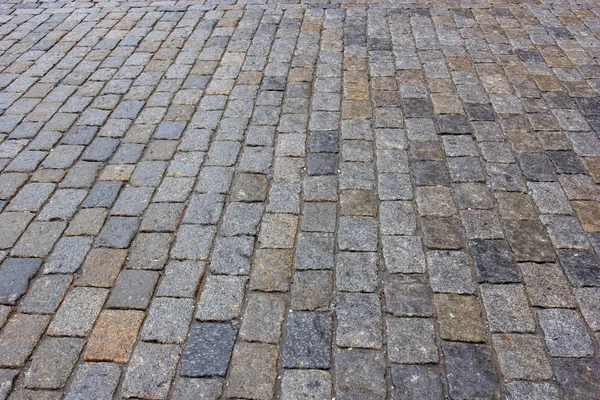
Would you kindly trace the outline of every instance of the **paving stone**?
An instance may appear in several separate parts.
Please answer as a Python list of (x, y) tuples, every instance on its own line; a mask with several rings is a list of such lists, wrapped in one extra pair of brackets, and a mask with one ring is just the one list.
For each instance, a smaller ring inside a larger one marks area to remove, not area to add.
[(489, 324), (491, 332), (531, 332), (535, 331), (535, 323), (532, 317), (525, 292), (521, 285), (481, 285), (483, 301), (486, 309)]
[(204, 272), (204, 263), (186, 260), (187, 261), (170, 261), (165, 268), (165, 272), (156, 291), (156, 296), (183, 297), (194, 297), (201, 278)]
[(87, 336), (90, 332), (99, 313), (108, 295), (108, 290), (104, 289), (82, 287), (78, 287), (70, 290), (61, 304), (52, 321), (46, 334), (58, 336), (73, 336), (80, 337)]
[(367, 217), (341, 217), (339, 221), (339, 233), (338, 242), (341, 250), (368, 251), (374, 251), (377, 247), (377, 229), (376, 222), (374, 219)]
[(42, 276), (36, 279), (28, 290), (27, 294), (19, 304), (19, 308), (22, 312), (33, 313), (54, 313), (58, 307), (70, 285), (72, 280), (71, 276), (67, 275), (51, 275), (49, 276)]
[(292, 262), (292, 253), (290, 250), (278, 249), (257, 249), (254, 258), (249, 281), (249, 289), (254, 290), (259, 290), (268, 292), (277, 291), (287, 291), (289, 287), (289, 279), (291, 278)]
[(282, 365), (286, 368), (317, 368), (326, 369), (330, 367), (331, 359), (331, 355), (330, 351), (332, 339), (332, 332), (333, 328), (332, 323), (331, 316), (325, 313), (311, 312), (293, 312), (288, 315), (286, 322), (286, 335), (283, 341), (282, 356)]
[(527, 263), (519, 265), (522, 275), (529, 300), (532, 306), (545, 307), (550, 308), (554, 307), (559, 308), (571, 308), (575, 306), (575, 301), (567, 280), (560, 266), (553, 264), (543, 264)]
[(541, 213), (552, 214), (571, 214), (572, 210), (566, 197), (558, 182), (532, 182), (528, 184), (532, 196)]
[(297, 271), (294, 276), (294, 281), (292, 287), (292, 296), (291, 307), (295, 310), (327, 310), (331, 301), (332, 283), (332, 273), (329, 271)]
[(377, 274), (378, 270), (377, 261), (377, 255), (374, 253), (340, 252), (337, 256), (336, 271), (336, 287), (338, 291), (359, 292), (374, 292), (377, 287)]
[(361, 216), (375, 216), (377, 212), (377, 196), (374, 191), (366, 190), (345, 190), (340, 195), (340, 206), (342, 215)]
[(258, 225), (262, 214), (263, 206), (261, 203), (248, 203), (234, 202), (229, 204), (225, 213), (221, 230), (221, 235), (224, 236), (249, 235), (256, 235), (258, 231)]
[(424, 276), (423, 275), (390, 275), (386, 280), (384, 288), (385, 288), (386, 311), (396, 316), (411, 317), (427, 317), (432, 315), (432, 310), (431, 301), (428, 288)]
[(381, 330), (381, 305), (378, 297), (374, 294), (352, 293), (339, 293), (336, 300), (336, 304), (335, 308), (338, 321), (336, 339), (337, 345), (343, 347), (380, 348), (382, 343)]
[(290, 400), (330, 398), (332, 390), (332, 381), (330, 373), (326, 371), (314, 370), (286, 370), (283, 376), (281, 386), (281, 396), (282, 400)]
[(425, 269), (425, 257), (422, 248), (421, 242), (419, 237), (409, 236), (384, 236), (382, 239), (384, 259), (387, 270), (391, 273), (422, 273)]
[(202, 322), (193, 324), (188, 340), (183, 352), (181, 362), (181, 372), (182, 376), (190, 376), (194, 377), (207, 376), (225, 376), (230, 360), (234, 342), (237, 335), (237, 329), (233, 324), (225, 323)]
[(170, 256), (176, 259), (184, 259), (203, 260), (207, 259), (209, 255), (209, 251), (216, 233), (216, 228), (212, 226), (194, 225), (185, 224), (180, 226), (177, 233), (177, 238), (173, 246), (172, 245)]
[(511, 381), (506, 384), (506, 400), (514, 400), (523, 398), (555, 400), (559, 400), (559, 394), (557, 389), (554, 384), (546, 382)]
[(150, 187), (127, 187), (122, 190), (118, 198), (112, 208), (111, 213), (112, 215), (135, 216), (141, 215), (147, 207), (150, 202), (152, 195), (154, 192), (154, 188)]
[(452, 197), (450, 189), (446, 187), (438, 186), (433, 186), (429, 187), (418, 187), (416, 193), (416, 201), (419, 212), (419, 214), (426, 216), (432, 216), (449, 217), (457, 213)]
[(600, 286), (600, 277), (598, 274), (598, 270), (600, 269), (600, 265), (593, 253), (588, 250), (559, 250), (558, 254), (560, 262), (571, 284), (575, 286)]
[(439, 372), (435, 366), (421, 365), (393, 365), (391, 375), (396, 398), (417, 398), (444, 399), (443, 389)]
[[(600, 395), (600, 386), (596, 378), (599, 366), (597, 359), (553, 359), (553, 365), (556, 376), (556, 380), (564, 392), (565, 397), (576, 399), (583, 399)], [(555, 390), (550, 393), (555, 393)]]
[(333, 269), (334, 263), (334, 238), (332, 234), (328, 233), (308, 233), (300, 232), (296, 248), (295, 268), (299, 270), (316, 269)]
[(107, 307), (120, 308), (146, 309), (149, 303), (156, 284), (159, 277), (158, 273), (154, 271), (136, 270), (124, 270), (119, 274), (107, 303)]
[(552, 357), (589, 357), (593, 355), (593, 349), (592, 340), (588, 333), (584, 321), (576, 310), (558, 309), (539, 309), (537, 312), (540, 325), (542, 329), (549, 352)]
[(127, 255), (127, 250), (101, 248), (93, 248), (88, 253), (81, 269), (81, 274), (76, 281), (76, 285), (81, 286), (89, 286), (110, 288), (117, 278)]
[(64, 237), (57, 242), (53, 251), (48, 258), (44, 266), (44, 273), (71, 273), (75, 272), (79, 269), (92, 245), (93, 240), (91, 237), (81, 236), (75, 237)]
[(475, 292), (475, 284), (472, 278), (471, 273), (470, 262), (465, 253), (452, 251), (431, 251), (427, 253), (427, 260), (430, 279), (430, 284), (434, 292), (470, 294)]
[(349, 399), (386, 399), (385, 369), (385, 360), (383, 356), (380, 352), (374, 350), (358, 349), (338, 349), (335, 354), (335, 392), (338, 397)]
[(250, 202), (255, 201), (264, 201), (266, 198), (267, 188), (268, 184), (267, 179), (264, 175), (242, 173), (236, 179), (232, 190), (231, 199), (233, 201), (246, 201)]
[(128, 268), (137, 269), (162, 270), (167, 261), (168, 251), (173, 240), (172, 234), (167, 233), (141, 233), (137, 235), (130, 248), (129, 257), (127, 265)]
[(258, 238), (258, 242), (261, 247), (270, 248), (292, 248), (294, 243), (295, 234), (297, 229), (298, 221), (298, 217), (290, 214), (273, 214), (269, 213), (264, 215), (261, 225), (261, 230)]
[(2, 349), (0, 360), (1, 367), (21, 367), (33, 351), (44, 332), (50, 320), (49, 316), (30, 314), (22, 314), (18, 313), (12, 315), (6, 324), (0, 335), (0, 349)]
[(30, 183), (22, 187), (17, 194), (11, 201), (6, 208), (7, 211), (38, 211), (46, 201), (54, 190), (55, 185), (51, 183)]
[(124, 363), (129, 360), (135, 340), (143, 320), (144, 316), (143, 312), (130, 310), (105, 310), (100, 315), (93, 331), (92, 332), (84, 353), (84, 359), (87, 361), (107, 361), (119, 363)]
[(127, 248), (131, 242), (139, 225), (139, 219), (134, 217), (121, 217), (115, 216), (108, 219), (99, 235), (96, 239), (95, 244), (100, 247)]
[(250, 292), (247, 297), (247, 303), (243, 319), (240, 330), (240, 337), (245, 340), (250, 341), (255, 341), (267, 343), (277, 343), (281, 335), (281, 326), (284, 319), (285, 307), (285, 300), (279, 295), (256, 292)]
[(246, 281), (246, 277), (230, 276), (210, 276), (207, 280), (199, 300), (196, 314), (196, 318), (205, 321), (224, 321), (237, 318), (241, 312), (242, 303)]
[(121, 372), (118, 365), (110, 363), (100, 363), (90, 362), (82, 364), (77, 370), (72, 383), (64, 398), (70, 400), (82, 400), (90, 398), (111, 398), (116, 390)]
[(516, 270), (516, 266), (506, 242), (499, 240), (474, 240), (469, 242), (469, 248), (471, 251), (476, 269), (477, 282), (496, 283), (503, 283), (520, 282)]
[(493, 335), (493, 344), (497, 355), (500, 366), (500, 370), (506, 379), (520, 379), (531, 380), (538, 379), (543, 380), (552, 378), (552, 371), (549, 359), (546, 355), (542, 340), (539, 336), (533, 335), (509, 334)]
[(335, 231), (336, 219), (336, 203), (320, 202), (308, 202), (304, 204), (301, 228), (304, 231), (331, 232)]
[(600, 330), (600, 320), (598, 311), (600, 308), (600, 298), (598, 295), (600, 291), (598, 288), (580, 288), (575, 291), (575, 295), (581, 311), (585, 320), (592, 330), (596, 331)]
[(456, 218), (421, 218), (424, 234), (424, 242), (427, 247), (431, 249), (459, 249), (464, 246), (464, 241), (459, 220)]
[(56, 389), (64, 386), (75, 364), (84, 345), (84, 339), (68, 338), (59, 338), (47, 337), (42, 340), (33, 355), (31, 364), (25, 375), (24, 387), (43, 389)]
[(392, 362), (413, 364), (434, 362), (438, 362), (438, 357), (437, 348), (435, 344), (435, 334), (433, 322), (432, 320), (420, 318), (396, 318), (388, 317), (386, 320), (388, 340), (388, 351), (389, 357)]
[(100, 231), (105, 221), (108, 212), (102, 208), (90, 208), (88, 209), (80, 209), (79, 211), (71, 221), (68, 226), (65, 235), (74, 236), (81, 236), (85, 235), (90, 236), (96, 236)]
[(141, 339), (147, 341), (153, 341), (161, 343), (176, 343), (180, 344), (184, 342), (192, 316), (194, 305), (194, 301), (190, 299), (156, 297), (152, 302), (149, 309), (148, 314), (141, 331)]
[(120, 190), (122, 186), (122, 182), (110, 181), (97, 182), (92, 189), (90, 193), (86, 199), (83, 203), (83, 207), (101, 207), (110, 208), (113, 204), (117, 197)]
[(30, 279), (36, 274), (40, 267), (42, 260), (35, 258), (6, 258), (2, 263), (0, 270), (0, 302), (4, 304), (15, 305), (17, 302), (26, 291)]
[(185, 378), (180, 378), (175, 382), (172, 394), (172, 398), (182, 400), (190, 398), (195, 398), (205, 400), (216, 400), (221, 397), (223, 382), (219, 379), (215, 379), (209, 378), (205, 379)]
[(275, 346), (269, 344), (251, 343), (241, 341), (235, 346), (231, 362), (231, 367), (227, 389), (227, 395), (230, 397), (265, 399), (272, 398), (277, 375), (276, 366), (278, 352)]
[(474, 342), (485, 342), (487, 339), (487, 330), (482, 317), (482, 308), (481, 301), (475, 297), (455, 294), (436, 294), (434, 297), (435, 306), (437, 311), (440, 336), (443, 339), (455, 341)]
[(486, 345), (455, 342), (442, 342), (442, 348), (445, 359), (446, 369), (449, 385), (449, 392), (452, 397), (461, 398), (479, 398), (492, 397), (499, 387), (498, 374), (494, 367), (492, 354), (490, 350)]
[(58, 239), (66, 227), (66, 223), (59, 221), (52, 222), (34, 222), (30, 224), (12, 250), (11, 255), (18, 257), (34, 257), (43, 258), (47, 256)]
[(175, 372), (180, 353), (180, 347), (176, 345), (172, 345), (149, 343), (140, 343), (136, 347), (131, 360), (124, 377), (122, 391), (123, 395), (129, 397), (135, 397), (161, 399), (166, 398)]

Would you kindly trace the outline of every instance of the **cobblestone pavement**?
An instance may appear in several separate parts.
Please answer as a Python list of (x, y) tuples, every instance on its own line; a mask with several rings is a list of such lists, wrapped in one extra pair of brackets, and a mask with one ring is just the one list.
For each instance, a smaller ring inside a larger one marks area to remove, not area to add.
[(0, 1), (0, 398), (21, 399), (363, 399), (600, 399), (600, 202), (600, 4), (589, 1), (478, 1), (302, 4), (181, 1), (32, 2)]

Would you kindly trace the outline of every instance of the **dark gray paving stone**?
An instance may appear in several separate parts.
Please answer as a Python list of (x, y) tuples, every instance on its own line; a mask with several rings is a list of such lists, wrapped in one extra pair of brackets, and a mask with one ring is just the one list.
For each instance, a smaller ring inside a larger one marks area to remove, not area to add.
[(29, 281), (37, 272), (43, 260), (36, 258), (7, 258), (2, 263), (0, 270), (0, 302), (3, 304), (14, 305), (25, 292), (27, 288)]
[(66, 223), (61, 221), (54, 221), (50, 222), (32, 222), (21, 236), (19, 240), (16, 244), (11, 253), (12, 256), (21, 257), (34, 257), (43, 258), (47, 256), (66, 227)]
[(153, 137), (156, 139), (164, 139), (179, 140), (186, 126), (187, 122), (183, 121), (162, 121), (154, 133)]
[(359, 400), (360, 399), (386, 399), (385, 364), (384, 357), (379, 351), (362, 349), (338, 349), (335, 354), (335, 390), (337, 397), (345, 399)]
[(75, 374), (71, 385), (65, 396), (65, 400), (83, 400), (91, 398), (111, 398), (116, 390), (121, 372), (118, 364), (112, 363), (100, 363), (91, 362), (80, 365)]
[[(598, 379), (598, 371), (600, 371), (600, 362), (596, 359), (570, 359), (553, 359), (553, 365), (557, 380), (566, 398), (577, 400), (582, 400), (600, 396), (600, 382)], [(553, 390), (551, 393), (555, 393)]]
[(339, 293), (336, 299), (336, 303), (335, 310), (338, 322), (337, 328), (336, 341), (337, 345), (341, 347), (376, 348), (380, 348), (382, 344), (382, 320), (381, 304), (379, 298), (376, 294), (358, 293)]
[(348, 217), (342, 216), (339, 221), (338, 240), (338, 244), (341, 250), (364, 251), (375, 251), (377, 248), (377, 226), (375, 218), (365, 217)]
[(298, 400), (306, 398), (321, 399), (327, 399), (331, 397), (332, 387), (332, 381), (330, 373), (326, 371), (314, 370), (285, 370), (281, 385), (281, 396), (282, 400)]
[(301, 228), (303, 231), (324, 232), (334, 232), (336, 223), (336, 203), (328, 202), (306, 202), (304, 205), (301, 222)]
[(127, 266), (129, 268), (135, 269), (162, 270), (167, 261), (169, 249), (171, 244), (174, 239), (170, 233), (141, 233), (137, 235), (130, 248)]
[(520, 165), (525, 177), (529, 181), (555, 181), (554, 169), (547, 154), (545, 153), (523, 153), (518, 156)]
[(476, 287), (471, 274), (472, 263), (465, 253), (453, 251), (432, 251), (427, 252), (428, 270), (430, 278), (430, 284), (434, 292), (449, 293), (457, 293), (466, 294), (475, 292)]
[(516, 263), (513, 261), (511, 253), (506, 243), (501, 240), (474, 240), (469, 242), (469, 246), (474, 262), (476, 269), (477, 282), (496, 283), (504, 283), (519, 282), (519, 278), (516, 270)]
[(310, 153), (307, 157), (306, 161), (307, 173), (309, 176), (332, 175), (337, 174), (338, 168), (339, 158), (337, 154), (329, 153)]
[(403, 399), (416, 398), (438, 400), (444, 399), (444, 394), (439, 371), (436, 366), (418, 365), (393, 365), (391, 372), (392, 382), (394, 386), (396, 398)]
[(386, 317), (388, 351), (390, 362), (413, 364), (430, 363), (436, 363), (438, 360), (438, 353), (435, 341), (436, 337), (434, 325), (432, 319), (420, 318), (400, 318)]
[(115, 151), (119, 144), (119, 140), (114, 138), (96, 137), (86, 148), (82, 156), (82, 160), (89, 161), (107, 161), (112, 155)]
[(445, 165), (442, 161), (423, 160), (421, 161), (416, 161), (411, 163), (411, 171), (416, 184), (424, 186), (429, 185), (447, 185), (451, 182)]
[(163, 343), (171, 343), (182, 344), (186, 339), (194, 308), (194, 299), (176, 298), (158, 297), (153, 300), (148, 312), (148, 315), (145, 320), (140, 333), (141, 340)]
[(442, 344), (443, 353), (445, 358), (446, 372), (449, 384), (450, 396), (457, 398), (491, 398), (499, 388), (499, 377), (493, 363), (493, 356), (488, 346), (479, 344), (472, 344), (456, 342), (448, 342), (444, 341)]
[(359, 292), (374, 292), (377, 287), (377, 274), (378, 270), (376, 253), (341, 252), (337, 255), (336, 276), (336, 287), (338, 291)]
[(98, 207), (111, 208), (123, 185), (123, 182), (111, 181), (100, 181), (93, 187), (88, 196), (83, 203), (84, 207)]
[(133, 187), (129, 186), (122, 190), (111, 211), (111, 215), (132, 216), (139, 216), (146, 210), (154, 192), (154, 188), (150, 187)]
[(421, 219), (424, 235), (423, 239), (426, 246), (430, 249), (456, 250), (464, 247), (464, 237), (462, 231), (462, 227), (459, 219), (454, 217), (450, 218), (439, 218), (427, 217)]
[(44, 273), (74, 273), (79, 269), (92, 245), (93, 239), (92, 237), (84, 236), (76, 236), (74, 237), (64, 237), (57, 242), (53, 251), (48, 258), (44, 266)]
[(135, 349), (128, 367), (122, 385), (122, 392), (124, 396), (129, 397), (152, 398), (159, 399), (166, 398), (172, 381), (174, 377), (181, 350), (179, 345), (171, 345), (151, 343), (139, 343)]
[(217, 400), (220, 398), (223, 391), (223, 380), (216, 378), (207, 378), (203, 379), (197, 378), (180, 378), (175, 381), (172, 396), (173, 400), (182, 400), (194, 398), (205, 400)]
[(101, 247), (127, 248), (131, 242), (139, 226), (139, 218), (133, 217), (123, 217), (113, 216), (108, 219), (98, 237), (96, 238), (95, 245)]
[(299, 270), (316, 269), (333, 269), (334, 263), (334, 236), (330, 233), (310, 233), (300, 232), (296, 248), (295, 268)]
[(21, 311), (29, 313), (54, 313), (57, 309), (72, 281), (72, 277), (68, 275), (57, 274), (55, 275), (41, 276), (34, 281), (26, 295), (20, 303), (19, 308)]
[(106, 305), (111, 308), (140, 309), (145, 309), (147, 308), (155, 286), (159, 277), (158, 273), (154, 271), (132, 270), (123, 270), (119, 275), (115, 283), (114, 287)]
[(39, 389), (58, 389), (65, 385), (70, 374), (77, 361), (85, 343), (83, 339), (46, 337), (40, 343), (33, 355), (31, 364), (25, 375), (24, 387)]
[(560, 262), (572, 285), (579, 286), (600, 286), (600, 265), (594, 254), (588, 250), (572, 250), (559, 250), (558, 254)]
[(386, 311), (396, 316), (409, 317), (428, 317), (432, 315), (432, 308), (428, 285), (424, 275), (418, 274), (392, 274), (386, 279), (384, 288), (385, 292)]
[(248, 236), (239, 236), (237, 237), (219, 237), (216, 239), (211, 260), (211, 271), (216, 274), (237, 275), (248, 275), (250, 268), (250, 260), (254, 246), (254, 237)]
[(193, 325), (181, 358), (181, 375), (193, 377), (212, 376), (225, 376), (229, 365), (235, 339), (237, 335), (237, 329), (233, 324), (227, 323), (198, 322)]
[(185, 205), (178, 203), (152, 203), (147, 208), (142, 219), (140, 227), (140, 231), (171, 232), (175, 231), (179, 223), (181, 215)]
[(331, 354), (332, 332), (333, 328), (331, 316), (327, 313), (311, 312), (294, 312), (288, 314), (285, 329), (286, 334), (283, 342), (282, 359), (283, 366), (286, 368), (314, 368), (329, 369), (331, 361)]

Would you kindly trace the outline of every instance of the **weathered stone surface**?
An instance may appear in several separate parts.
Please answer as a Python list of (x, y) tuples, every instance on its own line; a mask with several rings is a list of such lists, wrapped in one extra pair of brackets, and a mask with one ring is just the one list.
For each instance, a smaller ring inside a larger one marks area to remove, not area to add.
[(422, 365), (393, 365), (391, 373), (396, 398), (419, 398), (436, 400), (440, 400), (444, 398), (444, 393), (440, 377), (440, 373), (436, 366)]
[(331, 317), (328, 313), (312, 312), (293, 312), (288, 314), (285, 327), (286, 335), (283, 341), (282, 356), (282, 363), (285, 368), (309, 368), (326, 369), (330, 368), (331, 360), (331, 347), (333, 326)]
[(433, 320), (422, 318), (396, 318), (388, 317), (386, 320), (388, 339), (388, 351), (390, 362), (411, 364), (430, 363), (434, 363), (438, 361), (438, 357), (437, 348), (435, 342), (435, 333)]
[(243, 340), (270, 343), (276, 343), (280, 340), (282, 323), (284, 319), (285, 307), (285, 300), (280, 295), (256, 292), (250, 292), (247, 297), (247, 303), (242, 323), (240, 329), (240, 336)]
[(575, 310), (559, 309), (541, 309), (537, 311), (540, 323), (550, 355), (554, 357), (590, 357), (593, 353), (592, 340), (588, 333), (584, 322), (580, 315)]
[(445, 359), (446, 368), (449, 384), (449, 391), (451, 396), (458, 398), (480, 398), (493, 397), (495, 392), (499, 389), (499, 378), (494, 366), (492, 353), (486, 345), (455, 342), (443, 342), (442, 347)]
[(521, 285), (482, 285), (481, 289), (483, 301), (486, 309), (489, 324), (491, 332), (531, 332), (535, 331), (535, 323), (532, 316), (524, 289)]
[(149, 343), (139, 343), (136, 347), (124, 377), (122, 390), (123, 396), (132, 397), (162, 399), (166, 398), (175, 372), (180, 353), (180, 347), (176, 345), (172, 345)]
[(481, 301), (474, 296), (468, 296), (453, 294), (435, 294), (434, 299), (435, 307), (437, 312), (440, 338), (448, 340), (470, 342), (485, 342), (487, 339), (487, 330), (482, 317), (482, 306)]
[(82, 400), (92, 398), (109, 398), (113, 396), (118, 384), (121, 372), (118, 365), (110, 363), (99, 363), (92, 362), (81, 364), (74, 375), (74, 379), (64, 399), (73, 400)]
[(266, 399), (272, 398), (277, 374), (276, 367), (278, 349), (273, 345), (257, 343), (251, 343), (240, 341), (234, 350), (231, 362), (231, 368), (229, 376), (229, 382), (227, 386), (227, 396), (232, 397)]
[(352, 293), (339, 293), (336, 302), (336, 313), (338, 321), (336, 340), (338, 346), (345, 347), (376, 348), (380, 348), (382, 343), (382, 336), (381, 329), (382, 323), (381, 318), (381, 305), (378, 297), (374, 294)]
[(211, 376), (225, 376), (227, 371), (235, 339), (237, 335), (237, 329), (233, 324), (225, 323), (198, 322), (193, 325), (181, 358), (181, 375), (194, 377)]
[(87, 361), (107, 361), (119, 363), (124, 363), (128, 361), (140, 327), (144, 318), (144, 313), (140, 311), (126, 310), (105, 310), (100, 315), (93, 331), (92, 332), (84, 353), (84, 359)]
[(33, 355), (31, 365), (25, 376), (25, 386), (29, 388), (48, 389), (56, 389), (64, 386), (75, 364), (84, 345), (83, 339), (67, 338), (56, 338), (48, 337), (41, 341)]
[(385, 360), (383, 354), (375, 350), (357, 349), (338, 349), (335, 354), (335, 391), (338, 397), (350, 399), (385, 399), (386, 395), (385, 372)]
[(286, 370), (283, 376), (281, 386), (281, 400), (321, 399), (331, 398), (332, 387), (331, 376), (329, 372), (317, 370)]
[(546, 355), (542, 340), (539, 336), (533, 335), (507, 334), (493, 335), (493, 345), (497, 355), (501, 371), (505, 378), (510, 379), (543, 380), (552, 378), (552, 371), (549, 359)]

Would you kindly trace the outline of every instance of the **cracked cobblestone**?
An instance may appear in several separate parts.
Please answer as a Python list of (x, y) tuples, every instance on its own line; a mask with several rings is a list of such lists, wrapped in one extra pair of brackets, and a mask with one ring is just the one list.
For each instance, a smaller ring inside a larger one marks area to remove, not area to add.
[(10, 1), (0, 4), (0, 399), (377, 399), (600, 399), (600, 9), (594, 1), (306, 0)]

